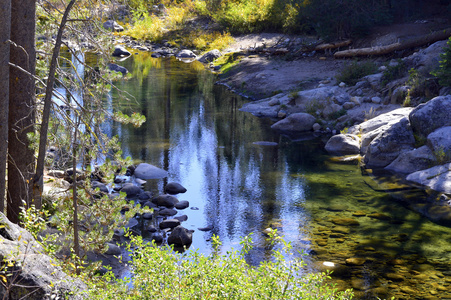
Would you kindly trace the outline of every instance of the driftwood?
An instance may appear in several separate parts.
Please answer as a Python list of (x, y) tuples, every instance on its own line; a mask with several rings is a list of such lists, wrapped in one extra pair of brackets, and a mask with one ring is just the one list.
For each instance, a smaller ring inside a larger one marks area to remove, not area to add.
[(321, 44), (316, 46), (316, 47), (313, 49), (317, 51), (324, 50), (335, 49), (340, 47), (344, 47), (349, 45), (353, 42), (350, 39), (348, 40), (338, 42)]
[(451, 35), (451, 27), (446, 29), (442, 30), (410, 39), (405, 41), (395, 43), (385, 46), (367, 48), (353, 49), (335, 52), (334, 56), (336, 58), (347, 58), (359, 56), (384, 55), (396, 51), (412, 48), (423, 46), (438, 41), (448, 39)]

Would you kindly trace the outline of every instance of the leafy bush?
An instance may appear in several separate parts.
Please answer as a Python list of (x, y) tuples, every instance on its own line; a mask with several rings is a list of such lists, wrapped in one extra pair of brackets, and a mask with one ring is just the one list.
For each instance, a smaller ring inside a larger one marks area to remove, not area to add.
[(371, 61), (363, 62), (359, 62), (355, 61), (349, 65), (348, 65), (341, 70), (340, 74), (336, 77), (339, 82), (343, 82), (349, 85), (354, 85), (363, 77), (374, 73), (378, 69), (375, 63)]
[(434, 76), (438, 77), (439, 81), (439, 84), (446, 87), (451, 86), (451, 37), (450, 37), (447, 43), (447, 47), (444, 48), (444, 52), (440, 56), (442, 60), (440, 62), (439, 68), (436, 72), (432, 72)]
[[(99, 281), (91, 285), (91, 299), (313, 299), (349, 299), (353, 296), (351, 291), (338, 292), (330, 285), (325, 282), (329, 277), (325, 274), (306, 274), (304, 269), (305, 265), (301, 258), (294, 258), (290, 244), (273, 235), (271, 246), (273, 250), (273, 259), (263, 262), (257, 267), (250, 266), (246, 261), (245, 257), (251, 247), (252, 240), (250, 236), (243, 239), (241, 251), (232, 250), (223, 255), (219, 253), (220, 240), (213, 235), (214, 253), (208, 256), (202, 255), (196, 252), (189, 252), (182, 254), (175, 253), (170, 247), (158, 247), (148, 244), (139, 237), (132, 237), (133, 246), (129, 249), (132, 253), (133, 278), (114, 285), (107, 281), (108, 289)], [(277, 250), (276, 240), (282, 243), (282, 250)], [(287, 254), (290, 260), (285, 259)]]
[(407, 67), (404, 61), (400, 59), (398, 59), (396, 64), (386, 66), (386, 70), (383, 72), (382, 83), (384, 85), (394, 80), (401, 78), (405, 75), (407, 71)]

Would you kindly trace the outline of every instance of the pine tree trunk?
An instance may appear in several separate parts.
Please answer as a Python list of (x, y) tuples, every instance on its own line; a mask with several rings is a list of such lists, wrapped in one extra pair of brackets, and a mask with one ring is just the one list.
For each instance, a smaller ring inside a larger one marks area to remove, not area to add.
[(9, 44), (11, 24), (11, 0), (5, 0), (0, 2), (0, 20), (2, 20), (2, 26), (0, 26), (0, 106), (0, 181), (0, 212), (4, 213), (5, 205), (6, 179), (8, 136), (8, 121), (9, 99), (9, 70), (10, 48)]
[[(9, 99), (8, 170), (7, 217), (14, 223), (18, 223), (20, 210), (23, 202), (30, 206), (32, 197), (31, 180), (34, 172), (35, 162), (34, 153), (29, 146), (28, 133), (34, 132), (35, 112), (35, 81), (33, 77), (11, 66), (10, 71)], [(35, 0), (13, 0), (11, 3), (11, 35), (10, 62), (22, 68), (31, 74), (35, 74), (35, 61), (36, 57), (35, 44), (35, 20), (36, 4)]]

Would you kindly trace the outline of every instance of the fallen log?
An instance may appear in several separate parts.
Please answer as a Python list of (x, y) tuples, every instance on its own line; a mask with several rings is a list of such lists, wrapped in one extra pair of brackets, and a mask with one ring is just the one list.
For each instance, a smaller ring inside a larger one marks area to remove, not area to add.
[(352, 40), (347, 40), (338, 42), (321, 44), (316, 46), (316, 47), (313, 49), (317, 51), (321, 50), (325, 50), (334, 49), (347, 46), (351, 44), (352, 42)]
[(422, 46), (442, 40), (448, 39), (451, 35), (451, 27), (443, 30), (438, 31), (425, 35), (420, 36), (407, 40), (400, 42), (394, 43), (389, 45), (376, 47), (355, 49), (351, 49), (347, 50), (339, 51), (334, 54), (334, 58), (347, 58), (359, 56), (366, 56), (383, 55), (391, 53), (395, 51), (403, 50)]

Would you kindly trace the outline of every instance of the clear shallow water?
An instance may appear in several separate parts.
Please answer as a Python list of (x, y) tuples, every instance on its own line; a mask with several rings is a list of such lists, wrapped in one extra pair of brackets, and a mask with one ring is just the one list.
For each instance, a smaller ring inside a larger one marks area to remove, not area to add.
[[(148, 120), (141, 128), (110, 124), (110, 134), (118, 135), (125, 155), (161, 167), (169, 172), (169, 178), (162, 180), (149, 180), (145, 188), (156, 194), (162, 193), (164, 184), (171, 181), (178, 182), (187, 188), (187, 192), (176, 197), (190, 202), (190, 208), (179, 211), (178, 215), (188, 215), (188, 220), (182, 226), (195, 230), (191, 248), (207, 254), (211, 251), (210, 235), (217, 234), (223, 243), (222, 251), (238, 247), (242, 237), (252, 232), (256, 246), (249, 256), (249, 262), (256, 264), (269, 255), (263, 231), (269, 227), (277, 228), (298, 249), (309, 253), (307, 260), (312, 269), (323, 269), (322, 262), (329, 261), (339, 266), (333, 278), (340, 288), (355, 288), (357, 298), (368, 299), (384, 298), (394, 296), (400, 299), (451, 299), (451, 268), (451, 229), (437, 225), (409, 209), (389, 194), (375, 190), (381, 183), (363, 173), (357, 164), (335, 163), (324, 151), (324, 143), (320, 139), (308, 141), (293, 141), (270, 130), (271, 122), (239, 111), (244, 100), (214, 83), (216, 78), (199, 63), (186, 64), (173, 59), (154, 59), (146, 54), (140, 54), (121, 62), (132, 74), (132, 78), (116, 82), (117, 86), (134, 96), (133, 100), (124, 102), (116, 91), (107, 98), (125, 110), (141, 112)], [(395, 196), (426, 197), (420, 190), (403, 190)], [(201, 232), (197, 228), (213, 225), (213, 231)]]

